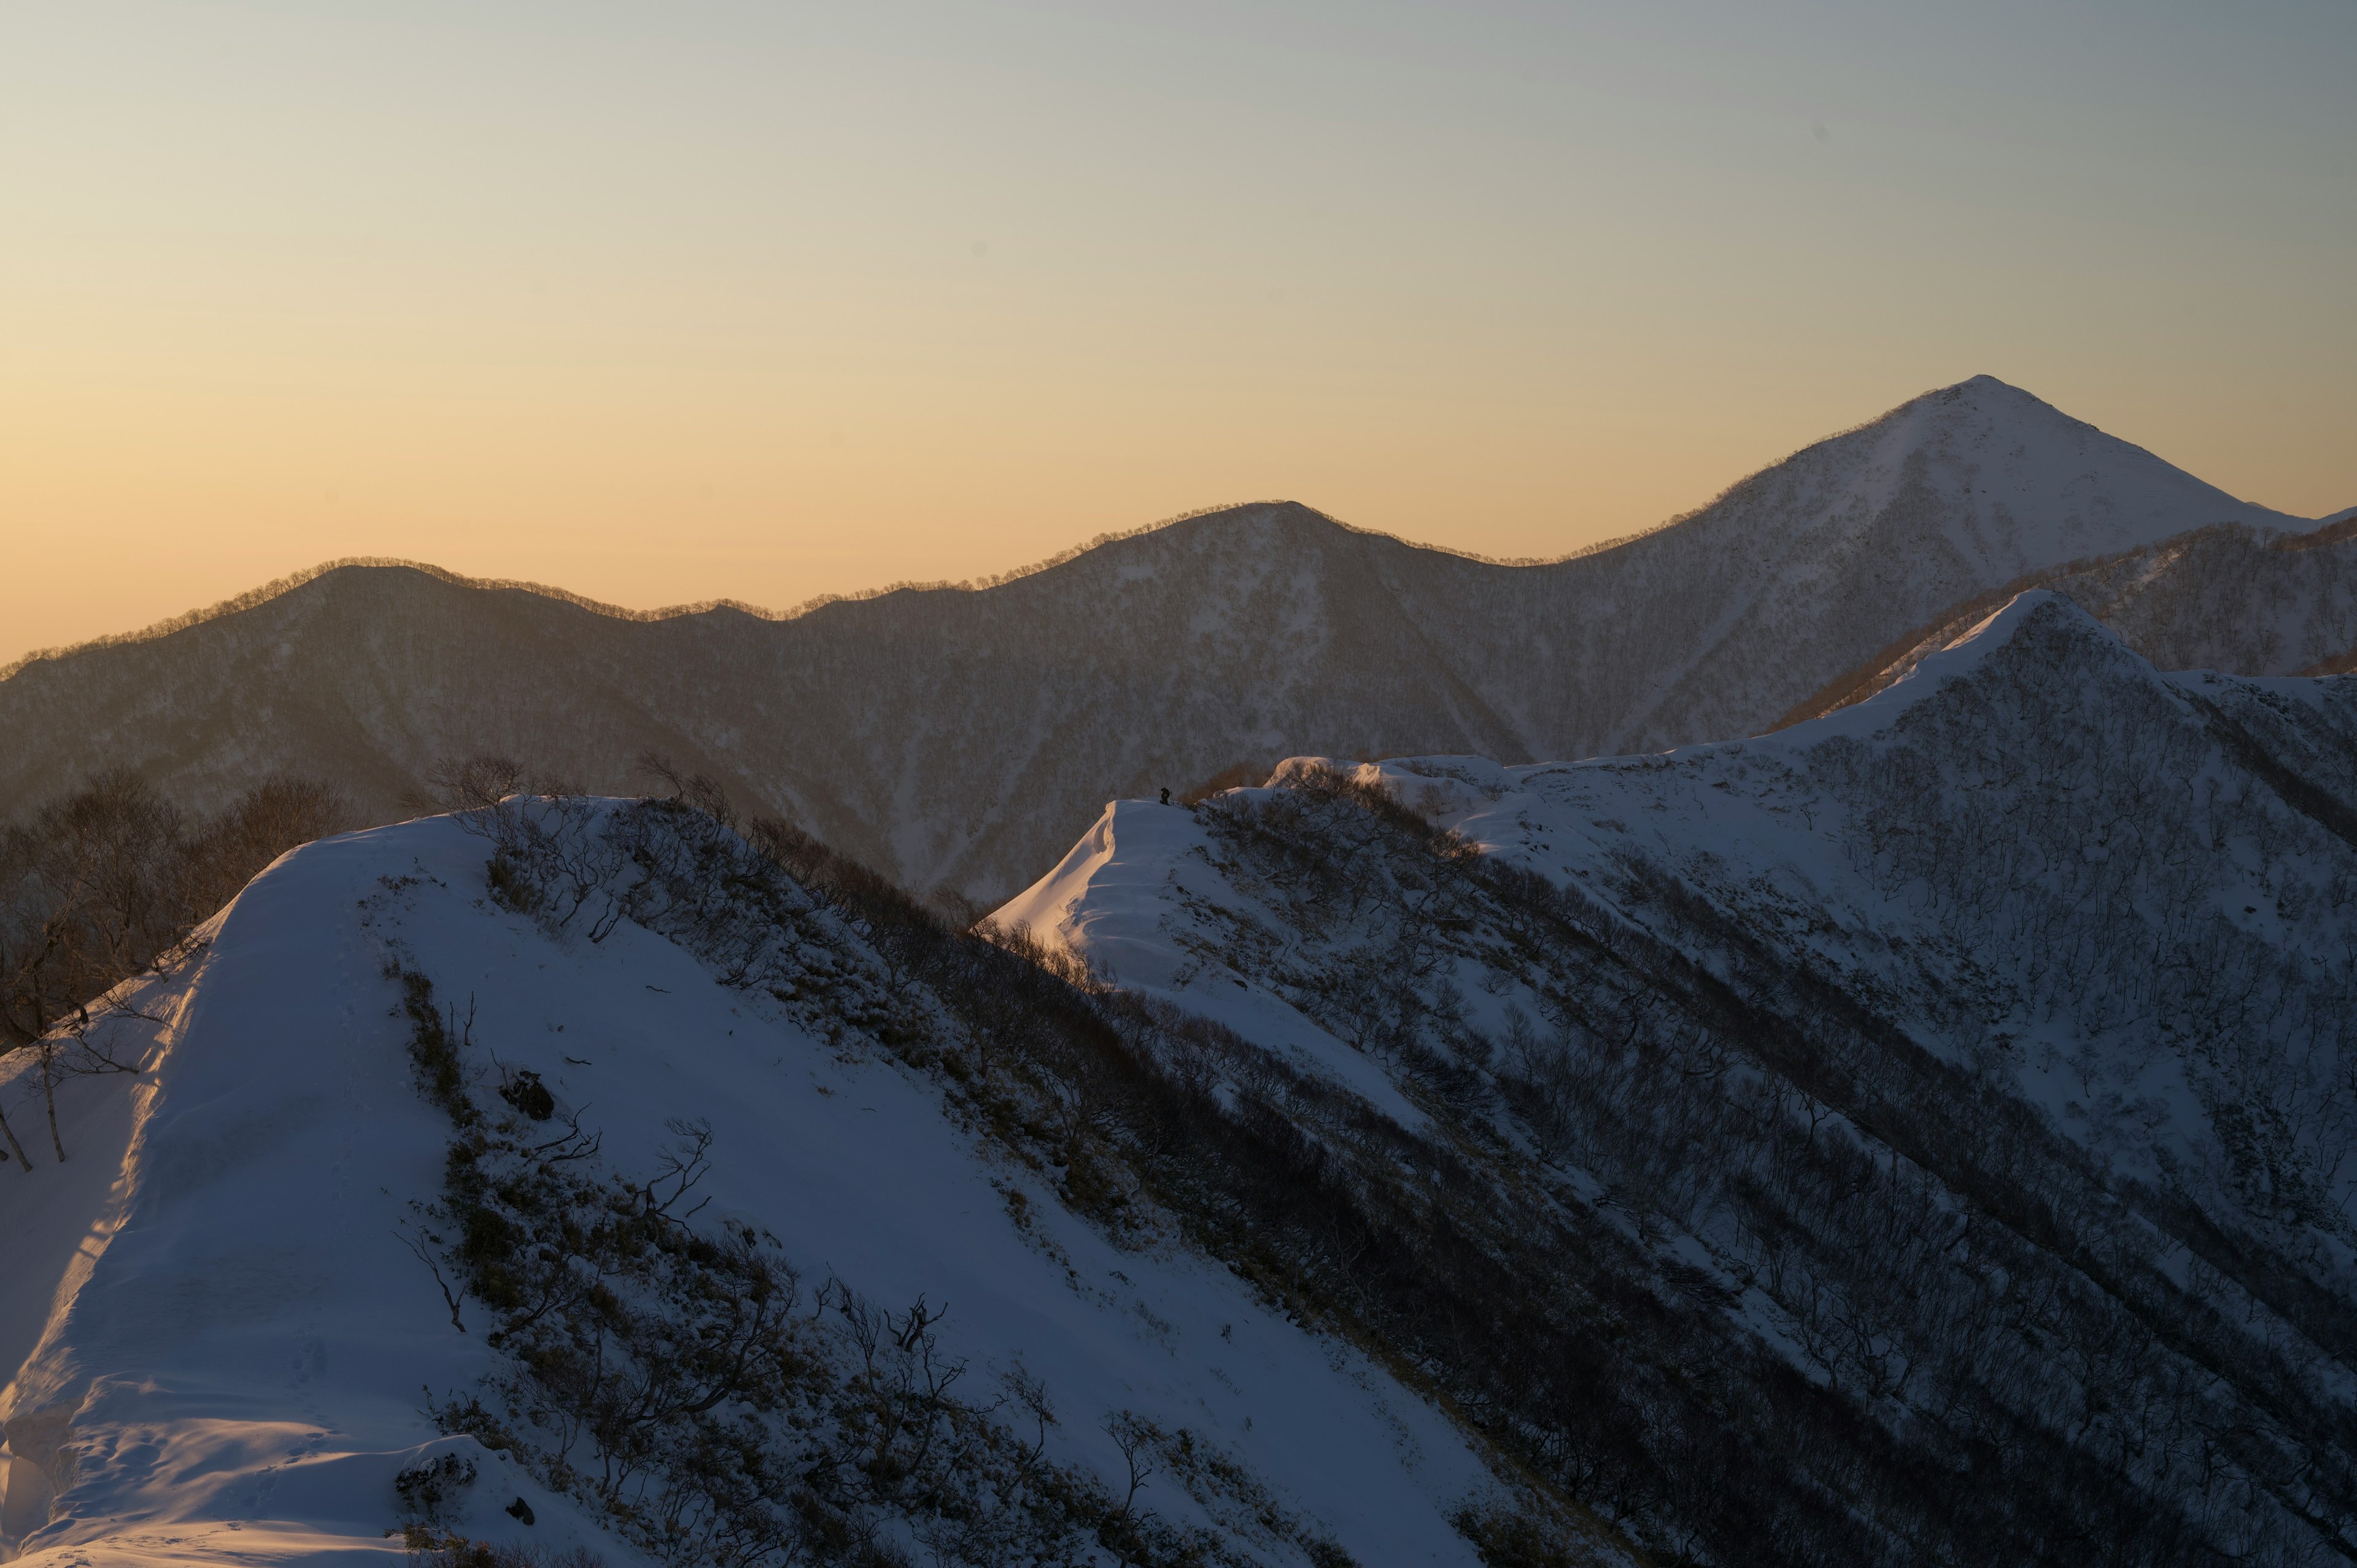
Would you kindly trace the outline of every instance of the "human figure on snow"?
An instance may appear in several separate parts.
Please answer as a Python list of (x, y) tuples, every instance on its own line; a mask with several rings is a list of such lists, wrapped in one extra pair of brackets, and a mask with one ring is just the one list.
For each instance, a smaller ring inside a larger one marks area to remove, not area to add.
[(1167, 806), (1170, 803), (1170, 790), (1165, 787), (1160, 789), (1160, 803)]

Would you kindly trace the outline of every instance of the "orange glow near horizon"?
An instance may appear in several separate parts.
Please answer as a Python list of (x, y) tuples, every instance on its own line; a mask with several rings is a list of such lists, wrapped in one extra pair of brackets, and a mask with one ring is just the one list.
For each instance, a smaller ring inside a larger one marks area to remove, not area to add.
[(1994, 373), (2247, 499), (2308, 517), (2357, 503), (2357, 317), (2344, 296), (2357, 231), (2357, 112), (2338, 81), (2353, 25), (2270, 7), (2170, 32), (2126, 7), (2080, 28), (2023, 10), (1980, 22), (1819, 8), (1790, 41), (1727, 3), (1672, 27), (1601, 9), (1350, 7), (963, 6), (942, 2), (877, 9), (565, 6), (342, 8), (28, 4), (0, 23), (0, 658), (146, 625), (335, 556), (394, 555), (641, 607), (727, 596), (782, 609), (823, 593), (997, 574), (1108, 532), (1223, 501), (1282, 496), (1400, 536), (1501, 556), (1554, 556), (1695, 507), (1746, 473), (1933, 386)]

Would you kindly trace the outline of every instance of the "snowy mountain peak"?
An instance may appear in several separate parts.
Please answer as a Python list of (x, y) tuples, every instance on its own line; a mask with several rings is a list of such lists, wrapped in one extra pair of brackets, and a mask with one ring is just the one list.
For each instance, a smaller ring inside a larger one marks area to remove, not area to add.
[(1981, 662), (2020, 641), (2035, 639), (2040, 646), (2028, 656), (2059, 665), (2101, 663), (2131, 666), (2159, 681), (2159, 672), (2129, 649), (2120, 635), (2067, 596), (2046, 588), (2020, 592), (1986, 617), (1964, 629), (1925, 660), (1916, 673), (1940, 682), (1974, 671)]
[(1761, 739), (1763, 744), (1804, 747), (1832, 733), (1868, 734), (1886, 726), (1918, 701), (1935, 693), (1950, 681), (1973, 675), (1991, 658), (2010, 650), (2018, 639), (2040, 644), (2025, 657), (2062, 664), (2095, 664), (2125, 660), (2149, 672), (2152, 667), (2131, 651), (2118, 635), (2067, 596), (2050, 590), (2028, 590), (1889, 672), (1890, 677), (1870, 696), (1827, 715), (1814, 718)]
[[(1957, 514), (1938, 521), (1938, 542), (1993, 566), (2065, 560), (2147, 542), (2198, 526), (2230, 521), (2273, 527), (2302, 527), (2302, 521), (2239, 500), (2008, 383), (1984, 375), (1913, 399), (1860, 430), (1812, 449), (1835, 457), (1834, 493), (1882, 509), (1900, 508), (1893, 521), (1929, 525), (1943, 500)], [(1823, 520), (1833, 522), (1846, 509), (1829, 495)]]
[(2007, 407), (2018, 411), (2033, 411), (2038, 414), (2093, 429), (2027, 390), (1988, 373), (1979, 373), (1955, 383), (1921, 395), (1947, 403), (1965, 402), (1982, 409)]
[(2166, 670), (2209, 669), (2261, 676), (2340, 672), (2357, 668), (2357, 519), (2345, 518), (2296, 530), (2227, 521), (2169, 536), (2154, 543), (2028, 574), (2005, 587), (1963, 598), (1813, 693), (1783, 715), (1785, 725), (1830, 712), (1885, 689), (2002, 605), (2010, 594), (2034, 589), (2063, 595), (2118, 633), (2128, 645)]
[(1948, 644), (1943, 653), (1953, 652), (1970, 644), (1999, 645), (2010, 640), (2019, 628), (2034, 618), (2050, 623), (2068, 624), (2084, 633), (2115, 640), (2108, 631), (2073, 602), (2049, 590), (2029, 590), (2013, 596), (2005, 605)]

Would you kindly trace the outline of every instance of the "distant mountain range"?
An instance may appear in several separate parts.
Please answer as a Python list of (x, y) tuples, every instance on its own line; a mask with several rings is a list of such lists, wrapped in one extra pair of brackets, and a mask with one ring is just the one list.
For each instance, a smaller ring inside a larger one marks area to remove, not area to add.
[[(167, 630), (35, 659), (0, 682), (0, 811), (25, 811), (100, 768), (124, 763), (200, 806), (275, 769), (328, 777), (388, 820), (441, 755), (500, 751), (587, 789), (619, 789), (646, 749), (716, 776), (749, 805), (780, 813), (914, 887), (999, 897), (1039, 875), (1114, 795), (1190, 786), (1226, 768), (1297, 755), (1475, 754), (1512, 761), (1613, 754), (1757, 733), (1859, 684), (1993, 591), (2077, 563), (2115, 558), (2059, 586), (2101, 596), (2140, 650), (2172, 645), (2197, 611), (2220, 628), (2190, 639), (2235, 671), (2330, 664), (2353, 647), (2340, 539), (2291, 548), (2319, 525), (2241, 501), (1998, 381), (1980, 377), (1923, 396), (1742, 481), (1707, 507), (1645, 535), (1547, 564), (1502, 565), (1356, 530), (1292, 502), (1238, 506), (1104, 542), (1041, 571), (983, 588), (903, 589), (778, 619), (729, 605), (652, 618), (409, 565), (346, 565)], [(2204, 568), (2162, 596), (2118, 566), (2191, 536), (2250, 567), (2249, 608)]]
[[(522, 1568), (765, 1568), (773, 1563), (1568, 1564), (2332, 1563), (2357, 1541), (2357, 518), (2298, 521), (2246, 506), (2002, 384), (1976, 379), (1808, 450), (1664, 530), (1555, 564), (1512, 566), (1416, 547), (1278, 502), (1176, 521), (984, 588), (902, 590), (780, 618), (736, 606), (646, 616), (408, 565), (348, 565), (0, 677), (0, 822), (116, 765), (200, 809), (280, 768), (328, 778), (389, 820), (449, 755), (509, 752), (544, 786), (321, 842), (302, 790), (263, 791), (200, 835), (174, 835), (136, 789), (91, 789), (0, 838), (0, 988), (38, 1001), (0, 1071), (0, 1561), (315, 1563), (404, 1545), (412, 1561)], [(1028, 887), (985, 921), (941, 918), (876, 871), (923, 891)], [(644, 750), (716, 777), (609, 799)], [(268, 861), (222, 911), (189, 931), (187, 907)], [(1258, 761), (1268, 782), (1149, 797)]]

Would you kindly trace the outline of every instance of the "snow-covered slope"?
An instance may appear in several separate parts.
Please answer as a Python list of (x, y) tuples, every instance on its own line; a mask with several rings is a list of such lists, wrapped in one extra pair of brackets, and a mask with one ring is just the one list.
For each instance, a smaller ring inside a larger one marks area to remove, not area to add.
[(0, 682), (0, 800), (29, 806), (108, 765), (127, 762), (200, 807), (276, 768), (327, 776), (387, 816), (439, 755), (502, 751), (582, 787), (623, 789), (643, 748), (727, 780), (742, 800), (787, 814), (909, 886), (1004, 897), (1071, 843), (1106, 796), (1189, 786), (1232, 766), (1299, 754), (1477, 753), (1512, 760), (1628, 751), (1754, 733), (1959, 601), (2065, 561), (2120, 552), (2223, 521), (2265, 530), (2309, 526), (2244, 503), (2001, 382), (1984, 376), (1924, 396), (1755, 476), (1677, 523), (1608, 549), (1541, 566), (1487, 564), (1348, 529), (1297, 504), (1237, 507), (1102, 544), (1049, 569), (981, 590), (903, 590), (774, 622), (730, 607), (650, 620), (617, 617), (565, 598), (396, 567), (348, 567), (165, 636), (35, 661)]
[(2112, 628), (2129, 646), (2164, 670), (2209, 669), (2255, 675), (2341, 672), (2357, 666), (2357, 521), (2341, 515), (2308, 532), (2284, 532), (2222, 523), (2153, 544), (2029, 575), (2002, 589), (1967, 598), (1837, 679), (1795, 708), (1789, 719), (1816, 716), (1887, 687), (2015, 595), (2040, 587), (2064, 595)]
[[(1338, 1081), (1380, 1070), (1434, 1123), (1513, 1148), (1558, 1201), (1652, 1261), (1618, 1266), (1688, 1287), (1718, 1326), (1719, 1420), (1794, 1456), (1762, 1498), (1833, 1489), (1878, 1523), (1817, 1560), (2067, 1561), (2073, 1531), (2129, 1561), (2199, 1561), (2210, 1552), (2337, 1562), (2357, 1535), (2357, 682), (2160, 673), (2066, 598), (2038, 591), (2006, 604), (1873, 698), (1769, 736), (1643, 756), (1512, 767), (1466, 756), (1283, 766), (1268, 788), (1231, 791), (1191, 811), (1116, 801), (1077, 852), (999, 916)], [(1611, 1511), (1641, 1537), (1742, 1562), (1746, 1526), (1701, 1504), (1661, 1501)], [(1888, 1446), (1879, 1462), (1833, 1453), (1835, 1417), (1751, 1414), (1795, 1370)], [(1682, 1464), (1680, 1442), (1637, 1442), (1663, 1473)], [(1720, 1490), (1752, 1485), (1732, 1463)]]
[(2134, 547), (2219, 521), (2275, 529), (2306, 524), (2238, 500), (1995, 378), (1982, 376), (1924, 396), (1745, 480), (1702, 511), (1616, 550), (1566, 563), (1533, 586), (1552, 592), (1516, 621), (1525, 637), (1484, 650), (1493, 662), (1467, 675), (1477, 685), (1520, 666), (1540, 671), (1519, 707), (1532, 758), (1633, 751), (1757, 733), (1806, 693), (1803, 671), (1858, 650), (1879, 629), (2047, 566)]
[(715, 800), (524, 801), (315, 843), (260, 876), (170, 971), (103, 1002), (58, 1061), (144, 1069), (66, 1078), (52, 1145), (38, 1052), (0, 1061), (0, 1106), (32, 1167), (0, 1169), (0, 1429), (7, 1442), (0, 1540), (35, 1563), (333, 1562), (398, 1553), (390, 1526), (676, 1563), (889, 1560), (1309, 1563), (1676, 1560), (1727, 1563), (2338, 1562), (2357, 1530), (2357, 682), (2162, 674), (2062, 596), (2038, 593), (2007, 605), (1874, 698), (1765, 738), (1565, 765), (1446, 757), (1286, 768), (1192, 810), (1123, 801), (1003, 918), (1001, 946), (953, 932), (791, 829), (731, 832)]
[[(958, 1017), (792, 885), (682, 881), (664, 819), (632, 829), (635, 858), (606, 852), (598, 823), (653, 808), (573, 806), (554, 832), (597, 862), (590, 912), (563, 928), (552, 901), (585, 884), (511, 856), (500, 904), (489, 896), (486, 842), (447, 817), (347, 836), (296, 850), (249, 886), (178, 970), (100, 1008), (99, 1042), (145, 1072), (68, 1079), (58, 1095), (62, 1165), (51, 1156), (30, 1051), (0, 1059), (0, 1102), (35, 1161), (0, 1173), (0, 1428), (6, 1435), (0, 1558), (43, 1564), (393, 1561), (387, 1528), (423, 1516), (395, 1487), (448, 1455), (476, 1476), (430, 1511), (436, 1529), (631, 1562), (682, 1523), (612, 1477), (621, 1461), (576, 1426), (566, 1471), (560, 1381), (518, 1369), (556, 1352), (511, 1298), (531, 1265), (473, 1253), (488, 1226), (524, 1224), (520, 1173), (574, 1172), (626, 1204), (576, 1211), (645, 1225), (670, 1155), (708, 1133), (708, 1168), (677, 1208), (715, 1248), (743, 1232), (801, 1276), (790, 1304), (802, 1404), (722, 1403), (694, 1432), (794, 1466), (771, 1483), (793, 1519), (834, 1512), (926, 1561), (1108, 1561), (1120, 1527), (1148, 1543), (1129, 1559), (1247, 1563), (1472, 1563), (1449, 1515), (1500, 1490), (1461, 1432), (1347, 1342), (1297, 1326), (1224, 1267), (1154, 1228), (1143, 1196), (1124, 1228), (1077, 1217), (1060, 1194), (1070, 1173), (987, 1134), (987, 1101), (911, 1060), (961, 1048)], [(1028, 1484), (1098, 1522), (1039, 1558), (972, 1533), (1015, 1509), (1005, 1490), (956, 1509), (890, 1492), (898, 1474), (836, 1455), (852, 1491), (829, 1491), (823, 1435), (846, 1423), (844, 1389), (921, 1404), (913, 1431), (996, 1459), (960, 1465), (986, 1491), (1039, 1442)], [(600, 1277), (655, 1317), (669, 1277), (611, 1266)], [(493, 1091), (537, 1072), (556, 1117), (531, 1122)], [(679, 1534), (676, 1563), (785, 1562)], [(1130, 1493), (1125, 1437), (1149, 1474), (1114, 1525), (1083, 1506)], [(544, 1219), (536, 1245), (573, 1247), (576, 1269), (605, 1254)], [(948, 1403), (924, 1404), (923, 1377), (957, 1368)], [(433, 1052), (447, 1047), (456, 1066), (436, 1100)], [(1036, 1387), (1057, 1419), (1042, 1427), (1022, 1390)], [(844, 1541), (791, 1561), (853, 1561)], [(495, 1420), (453, 1419), (476, 1396)], [(576, 1314), (575, 1334), (619, 1320)]]

